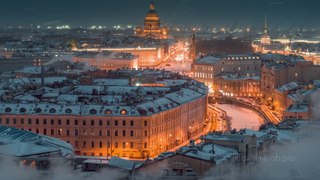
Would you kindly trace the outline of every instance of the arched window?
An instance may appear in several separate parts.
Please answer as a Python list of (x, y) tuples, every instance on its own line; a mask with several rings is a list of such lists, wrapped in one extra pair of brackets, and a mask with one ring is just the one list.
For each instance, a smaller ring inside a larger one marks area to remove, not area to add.
[(126, 115), (127, 113), (128, 112), (124, 109), (123, 108), (120, 112), (121, 115)]
[(96, 114), (97, 112), (97, 110), (95, 109), (91, 109), (90, 112), (90, 114)]
[(105, 111), (106, 116), (107, 115), (111, 115), (112, 114), (112, 110), (108, 109)]
[(70, 114), (72, 113), (72, 110), (68, 108), (68, 109), (65, 110), (65, 113)]
[(5, 112), (11, 112), (11, 108), (7, 107), (6, 109), (5, 107)]

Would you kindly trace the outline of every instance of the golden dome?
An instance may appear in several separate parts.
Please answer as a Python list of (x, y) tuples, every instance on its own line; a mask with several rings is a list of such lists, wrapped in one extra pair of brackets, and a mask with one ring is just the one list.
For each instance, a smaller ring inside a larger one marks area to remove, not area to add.
[(155, 6), (154, 2), (151, 2), (150, 5), (150, 9), (146, 15), (145, 21), (146, 19), (146, 21), (150, 20), (152, 21), (159, 20), (159, 18), (158, 14), (155, 10)]

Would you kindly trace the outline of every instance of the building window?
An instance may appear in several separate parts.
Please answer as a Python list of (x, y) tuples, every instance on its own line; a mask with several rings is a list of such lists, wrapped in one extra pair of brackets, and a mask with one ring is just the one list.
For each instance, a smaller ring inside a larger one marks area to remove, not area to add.
[(132, 149), (134, 147), (134, 143), (132, 142), (130, 142), (130, 148)]
[(69, 136), (70, 136), (70, 130), (66, 130), (66, 135)]
[(86, 126), (86, 120), (83, 120), (83, 126)]
[(110, 120), (107, 120), (107, 126), (110, 126)]
[(123, 120), (122, 123), (123, 126), (126, 126), (126, 120)]
[(147, 148), (147, 142), (144, 143), (144, 148)]
[(102, 126), (103, 124), (102, 120), (99, 120), (99, 126)]
[(91, 126), (94, 126), (94, 120), (91, 120)]
[(99, 144), (99, 148), (102, 148), (102, 142), (100, 140)]
[(47, 130), (45, 129), (43, 129), (43, 134), (46, 135), (47, 135)]
[(110, 136), (110, 130), (107, 130), (107, 136)]
[(2, 118), (0, 118), (0, 124), (2, 124)]
[(115, 130), (115, 136), (118, 136), (118, 130)]
[(83, 141), (83, 148), (86, 148), (86, 141)]
[(117, 126), (118, 126), (118, 120), (115, 120), (114, 125)]
[(134, 135), (134, 131), (132, 129), (130, 132), (130, 136), (133, 137)]
[(54, 135), (54, 129), (51, 129), (51, 135)]
[(75, 129), (75, 136), (78, 136), (79, 132), (78, 134), (78, 129)]
[(91, 148), (94, 148), (95, 145), (94, 141), (91, 141)]
[(123, 142), (123, 149), (127, 148), (126, 147), (126, 142)]
[(66, 125), (70, 125), (70, 120), (68, 118), (66, 121)]
[(47, 123), (47, 119), (43, 119), (43, 124), (46, 125)]
[(32, 124), (32, 118), (31, 120), (29, 117), (28, 122), (29, 125)]
[(147, 121), (145, 120), (144, 122), (144, 126), (147, 126)]
[(61, 125), (61, 119), (58, 119), (58, 125)]
[(115, 148), (118, 148), (118, 142), (115, 142)]
[(102, 134), (102, 131), (100, 129), (99, 131), (99, 135), (101, 138)]
[(110, 148), (110, 142), (108, 140), (107, 144), (107, 148)]
[(54, 125), (54, 119), (51, 119), (51, 125)]
[(124, 129), (122, 132), (122, 136), (126, 136), (126, 131)]
[(36, 133), (39, 134), (39, 129), (36, 129)]
[(146, 130), (144, 132), (144, 136), (147, 136), (148, 134)]
[(78, 120), (76, 118), (74, 122), (76, 126), (77, 124), (78, 126)]
[(134, 121), (132, 120), (130, 120), (130, 126), (134, 126)]
[(6, 118), (6, 124), (10, 124), (10, 119), (8, 118)]
[(20, 124), (24, 124), (24, 119), (22, 117), (20, 120)]

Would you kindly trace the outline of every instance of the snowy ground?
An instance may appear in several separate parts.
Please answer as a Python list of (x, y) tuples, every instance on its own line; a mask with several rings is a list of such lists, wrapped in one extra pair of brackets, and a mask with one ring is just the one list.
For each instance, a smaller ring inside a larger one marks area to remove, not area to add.
[(246, 128), (256, 130), (258, 130), (260, 125), (263, 123), (263, 119), (255, 112), (249, 109), (248, 109), (230, 104), (217, 104), (216, 106), (226, 111), (228, 116), (229, 118), (230, 116), (231, 124), (231, 128), (239, 130), (239, 129)]

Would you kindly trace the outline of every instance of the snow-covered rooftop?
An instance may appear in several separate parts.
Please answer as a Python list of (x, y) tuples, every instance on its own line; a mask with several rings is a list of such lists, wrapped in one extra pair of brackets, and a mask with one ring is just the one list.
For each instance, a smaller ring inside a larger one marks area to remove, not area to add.
[(61, 140), (46, 136), (37, 134), (29, 131), (21, 130), (15, 128), (0, 126), (0, 154), (7, 156), (24, 157), (41, 155), (48, 154), (57, 153), (61, 153), (61, 155), (65, 157), (74, 155), (72, 146), (69, 144)]

